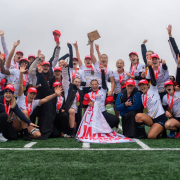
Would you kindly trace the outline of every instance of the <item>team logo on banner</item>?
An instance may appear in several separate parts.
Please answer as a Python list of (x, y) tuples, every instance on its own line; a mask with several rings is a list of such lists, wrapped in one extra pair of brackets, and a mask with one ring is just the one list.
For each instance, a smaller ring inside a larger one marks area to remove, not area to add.
[(134, 140), (126, 137), (113, 131), (105, 119), (98, 107), (97, 103), (95, 102), (93, 107), (88, 107), (84, 115), (78, 130), (76, 137), (79, 141), (89, 143), (120, 143), (131, 142), (135, 142)]

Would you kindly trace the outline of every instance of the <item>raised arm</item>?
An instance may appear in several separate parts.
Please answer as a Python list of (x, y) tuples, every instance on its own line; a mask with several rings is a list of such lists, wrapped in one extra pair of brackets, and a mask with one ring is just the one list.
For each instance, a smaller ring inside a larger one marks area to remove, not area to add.
[(98, 56), (99, 61), (100, 60), (101, 54), (99, 49), (99, 45), (95, 44), (95, 46)]
[(0, 31), (1, 41), (4, 53), (5, 53), (6, 57), (7, 59), (9, 55), (9, 54), (6, 44), (4, 36), (4, 31)]
[(67, 43), (69, 50), (70, 58), (69, 63), (69, 67), (72, 68), (73, 68), (73, 56), (72, 45), (69, 43)]
[(102, 65), (100, 66), (101, 72), (102, 84), (102, 88), (106, 90), (107, 90), (107, 85), (105, 79), (104, 67)]
[(177, 67), (176, 80), (178, 86), (180, 87), (180, 55), (178, 53), (178, 63)]
[(156, 86), (156, 81), (155, 77), (154, 72), (151, 65), (149, 64), (146, 65), (149, 67), (149, 71), (151, 79), (151, 85)]
[(20, 40), (18, 40), (18, 41), (14, 43), (13, 47), (6, 61), (6, 68), (10, 68), (11, 62), (12, 59), (16, 48), (20, 43)]
[(93, 42), (89, 42), (90, 46), (90, 55), (92, 59), (93, 64), (95, 64), (97, 60), (94, 54), (94, 51)]
[(60, 42), (56, 42), (56, 46), (57, 45), (55, 49), (54, 57), (52, 63), (52, 64), (53, 69), (56, 65), (57, 64), (60, 52)]
[(10, 75), (10, 71), (5, 69), (4, 67), (4, 63), (3, 62), (4, 57), (0, 52), (0, 63), (1, 73), (6, 75)]
[(145, 43), (149, 40), (145, 39), (143, 42), (143, 44), (141, 46), (141, 50), (143, 59), (145, 64), (147, 65), (147, 61), (146, 56), (147, 51)]
[(80, 57), (80, 53), (79, 53), (77, 41), (75, 41), (77, 42), (73, 44), (75, 48), (76, 52), (76, 56), (78, 59), (79, 67), (83, 66), (82, 65), (82, 61)]

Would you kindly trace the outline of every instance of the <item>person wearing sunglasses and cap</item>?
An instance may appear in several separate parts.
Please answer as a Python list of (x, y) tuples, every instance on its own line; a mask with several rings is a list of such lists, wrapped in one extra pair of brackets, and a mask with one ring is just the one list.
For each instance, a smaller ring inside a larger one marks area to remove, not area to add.
[(145, 138), (146, 136), (146, 135), (145, 131), (139, 131), (139, 129), (138, 129), (135, 121), (135, 117), (137, 113), (141, 112), (141, 105), (142, 107), (141, 98), (141, 93), (140, 93), (135, 85), (135, 81), (132, 79), (128, 79), (126, 82), (126, 88), (121, 91), (118, 95), (115, 103), (115, 107), (117, 111), (120, 111), (120, 114), (122, 118), (122, 123), (123, 135), (127, 136), (125, 137), (136, 138)]
[[(165, 128), (172, 131), (177, 132), (174, 138), (179, 138), (180, 136), (180, 91), (176, 91), (175, 89), (175, 85), (174, 84), (171, 80), (167, 80), (164, 84), (165, 90), (166, 88), (167, 93), (163, 98), (162, 103), (165, 108), (166, 117), (170, 119), (165, 123)], [(177, 85), (180, 85), (180, 62), (179, 53), (177, 59), (178, 61), (176, 78), (177, 80)]]
[(149, 89), (149, 82), (145, 79), (141, 80), (138, 84), (142, 93), (141, 97), (143, 106), (144, 106), (144, 112), (146, 113), (138, 113), (135, 118), (136, 120), (137, 125), (140, 130), (144, 130), (145, 126), (146, 125), (150, 127), (151, 127), (148, 133), (148, 138), (151, 139), (156, 139), (165, 129), (165, 124), (167, 120), (167, 117), (165, 116), (165, 112), (162, 105), (159, 93), (158, 94), (158, 89), (156, 81), (154, 72), (152, 66), (149, 64), (148, 63), (149, 71), (151, 79), (151, 84)]
[[(26, 123), (29, 128), (29, 126), (34, 127), (38, 127), (38, 126), (34, 124), (22, 113), (17, 104), (16, 101), (15, 97), (13, 96), (15, 91), (15, 89), (13, 85), (7, 85), (4, 91), (4, 96), (0, 96), (0, 142), (5, 142), (9, 139), (12, 140), (16, 140), (17, 138), (17, 133), (14, 127), (16, 126), (14, 121), (9, 121), (10, 117), (8, 116), (13, 112), (25, 123)], [(19, 128), (22, 128), (20, 125)]]
[[(42, 99), (36, 99), (35, 101), (36, 94), (37, 96), (37, 92), (36, 88), (32, 87), (29, 88), (27, 92), (27, 96), (24, 95), (23, 90), (23, 74), (27, 71), (26, 67), (27, 65), (25, 64), (21, 66), (20, 67), (19, 86), (18, 92), (17, 103), (18, 106), (28, 119), (30, 119), (31, 114), (32, 114), (34, 109), (38, 106), (40, 106), (45, 103), (46, 103), (52, 99), (60, 95), (62, 91), (62, 88), (56, 88), (55, 93), (46, 97)], [(28, 123), (22, 122), (24, 121), (19, 121), (19, 124), (21, 124), (22, 128), (25, 129), (24, 132), (24, 140), (31, 140), (31, 138), (29, 136), (29, 131), (30, 133), (32, 138), (38, 138), (42, 135), (41, 134), (38, 129), (31, 126), (30, 125), (27, 130), (27, 124)], [(17, 121), (16, 119), (15, 121)]]
[(36, 56), (32, 54), (31, 53), (28, 57), (29, 64), (31, 65), (32, 63), (36, 58)]

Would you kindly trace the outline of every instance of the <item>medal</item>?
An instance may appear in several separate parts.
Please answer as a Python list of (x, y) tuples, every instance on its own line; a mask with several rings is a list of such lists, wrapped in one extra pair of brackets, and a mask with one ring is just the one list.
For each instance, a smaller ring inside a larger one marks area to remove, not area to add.
[(131, 75), (134, 75), (134, 73), (137, 67), (138, 63), (136, 63), (134, 70), (132, 65), (131, 70)]
[(79, 106), (80, 104), (80, 102), (78, 100), (76, 103), (76, 106)]
[(175, 90), (172, 97), (172, 101), (170, 102), (169, 94), (167, 94), (167, 97), (170, 110), (170, 112), (173, 116), (173, 110), (172, 112), (174, 98)]
[(23, 80), (23, 86), (26, 86), (26, 84), (28, 77), (28, 72), (27, 72), (24, 80), (24, 77)]
[(26, 109), (28, 111), (28, 115), (30, 118), (30, 114), (32, 110), (32, 104), (33, 100), (31, 103), (30, 108), (29, 110), (28, 104), (27, 97), (25, 97)]
[(76, 98), (76, 106), (79, 106), (80, 105), (79, 98), (79, 91), (77, 89)]
[(6, 101), (4, 97), (4, 103), (5, 113), (7, 113), (8, 117), (10, 112), (11, 107), (11, 103), (9, 101), (9, 106), (7, 107)]
[(76, 75), (77, 71), (77, 67), (74, 73), (72, 71), (72, 79), (74, 79)]
[(27, 90), (26, 89), (26, 86), (23, 86), (23, 91)]
[(91, 74), (94, 75), (94, 71), (91, 71)]
[[(123, 85), (122, 80), (123, 82), (124, 76), (124, 68), (123, 71), (123, 75), (122, 76), (118, 73), (120, 82), (121, 85)], [(117, 71), (118, 72), (118, 69)]]
[(143, 111), (143, 113), (147, 114), (148, 113), (148, 109), (146, 108), (144, 108)]
[[(160, 67), (160, 63), (156, 72), (156, 74), (154, 73), (155, 75), (155, 80), (157, 80), (158, 75)], [(153, 66), (153, 71), (154, 71), (154, 67)]]

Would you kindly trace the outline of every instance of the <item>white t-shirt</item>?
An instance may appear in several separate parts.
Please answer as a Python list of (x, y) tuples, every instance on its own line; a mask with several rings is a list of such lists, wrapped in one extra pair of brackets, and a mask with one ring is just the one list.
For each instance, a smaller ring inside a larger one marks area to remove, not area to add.
[[(180, 117), (180, 92), (179, 91), (175, 91), (174, 97), (172, 110), (174, 117)], [(162, 104), (165, 106), (169, 105), (168, 106), (170, 107), (167, 96), (167, 94), (163, 96)], [(172, 101), (172, 96), (169, 95), (170, 104)]]
[[(154, 119), (165, 113), (161, 103), (160, 97), (158, 91), (157, 86), (155, 86), (151, 85), (147, 93), (147, 103), (148, 115), (153, 119)], [(142, 102), (143, 104), (143, 93), (141, 96)], [(146, 98), (146, 93), (144, 96), (144, 101)]]
[(89, 87), (92, 85), (90, 84), (93, 79), (95, 79), (94, 74), (92, 75), (91, 73), (93, 69), (91, 68), (89, 68), (82, 64), (80, 68), (80, 69), (84, 71), (84, 75), (86, 82), (86, 86), (84, 87)]
[[(97, 60), (94, 65), (94, 71), (95, 75), (94, 73), (94, 78), (98, 80), (100, 88), (102, 85), (102, 80), (101, 73), (101, 69), (99, 68), (100, 64)], [(106, 67), (104, 71), (105, 73), (105, 79), (107, 83), (109, 77), (113, 77), (113, 73), (111, 69), (108, 67), (107, 68)]]
[(60, 101), (61, 101), (61, 105), (59, 109), (58, 108), (58, 103), (56, 103), (56, 112), (60, 110), (62, 106), (64, 99), (62, 96), (60, 98), (58, 95), (57, 100)]
[[(26, 95), (25, 97), (24, 92), (22, 95), (17, 97), (17, 104), (20, 109), (22, 110), (20, 111), (27, 110), (26, 105), (25, 99)], [(31, 109), (30, 116), (32, 114), (34, 109), (38, 106), (40, 106), (39, 103), (40, 100), (38, 98), (37, 100), (33, 100), (32, 103), (32, 111)], [(30, 109), (31, 103), (28, 103), (28, 108), (30, 112)]]
[[(121, 92), (121, 86), (119, 76), (119, 74), (116, 69), (114, 72), (113, 70), (113, 74), (115, 81), (115, 86), (114, 93), (117, 94), (120, 92)], [(123, 71), (125, 72), (120, 74), (120, 75), (122, 78), (124, 73), (124, 77), (122, 81), (122, 84), (124, 84), (129, 77), (126, 75), (127, 71)]]
[[(105, 102), (107, 90), (106, 90), (102, 88), (98, 91), (97, 95), (96, 92), (92, 92), (88, 93), (88, 94), (90, 98), (95, 100), (96, 101), (101, 112), (102, 112), (106, 111), (105, 104)], [(93, 93), (93, 98), (92, 96)]]
[[(164, 92), (165, 91), (164, 84), (168, 79), (169, 81), (169, 73), (168, 69), (166, 70), (165, 71), (162, 67), (162, 63), (160, 63), (160, 67), (158, 75), (156, 81), (159, 94), (160, 93)], [(149, 79), (151, 79), (150, 75), (149, 70), (148, 70), (146, 78)], [(156, 75), (157, 70), (154, 70), (154, 74)]]
[[(131, 68), (132, 70), (133, 72), (134, 70), (134, 74), (131, 75), (137, 76), (139, 76), (140, 71), (141, 72), (145, 72), (145, 64), (143, 63), (138, 63), (137, 68), (136, 65), (134, 65), (131, 67), (130, 68), (129, 73), (131, 74)], [(139, 80), (135, 80), (135, 85), (139, 90), (138, 82), (139, 84)], [(136, 66), (136, 70), (135, 68)]]
[(16, 64), (15, 64), (14, 60), (11, 60), (10, 70), (11, 69), (19, 69), (19, 63), (17, 61)]
[[(15, 90), (14, 95), (17, 96), (19, 87), (19, 82), (20, 70), (18, 69), (10, 69), (9, 72), (10, 70), (10, 75), (12, 75), (7, 78), (8, 82), (8, 84), (12, 84), (14, 86)], [(28, 77), (26, 83), (26, 88), (28, 84), (32, 84), (32, 79), (30, 75), (28, 73)], [(26, 77), (26, 74), (23, 74), (23, 78), (25, 81)]]

